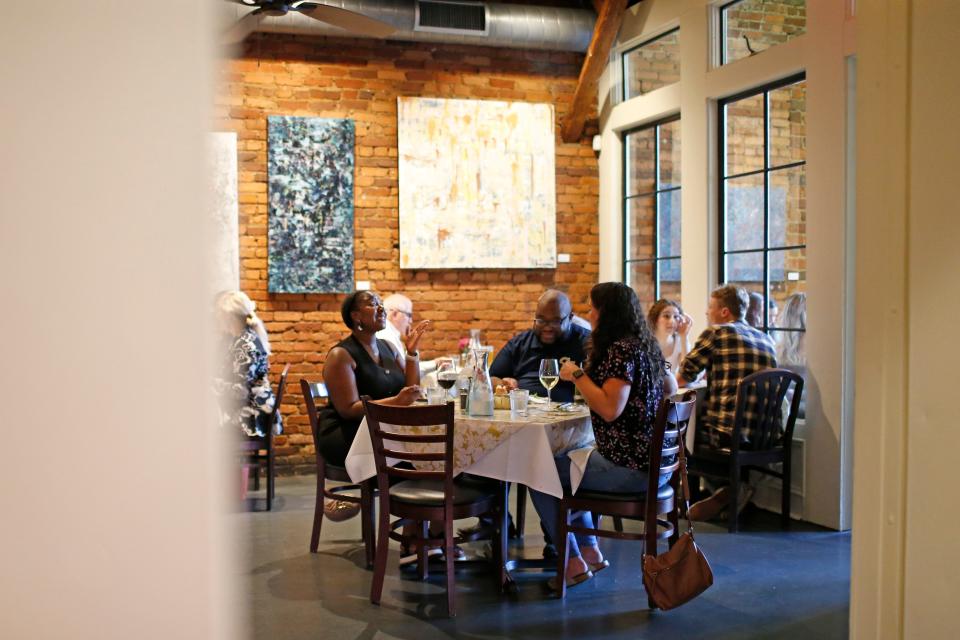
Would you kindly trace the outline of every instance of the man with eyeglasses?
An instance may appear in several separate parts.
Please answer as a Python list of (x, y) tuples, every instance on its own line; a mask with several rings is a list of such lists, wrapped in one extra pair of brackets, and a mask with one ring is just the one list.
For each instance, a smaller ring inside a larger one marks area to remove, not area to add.
[[(549, 289), (539, 298), (532, 328), (515, 336), (499, 351), (490, 368), (491, 376), (498, 378), (508, 388), (520, 388), (545, 397), (548, 392), (538, 379), (541, 359), (554, 359), (568, 358), (579, 363), (585, 361), (585, 345), (590, 333), (588, 329), (574, 323), (571, 304), (568, 297), (561, 291)], [(561, 381), (551, 392), (552, 399), (559, 402), (572, 401), (575, 388), (572, 383)]]
[[(390, 343), (402, 358), (407, 354), (404, 345), (404, 338), (407, 334), (412, 324), (413, 312), (413, 303), (409, 298), (401, 294), (395, 293), (383, 299), (383, 305), (387, 313), (387, 322), (385, 328), (377, 333), (376, 337)], [(420, 360), (420, 367), (421, 377), (435, 370), (436, 366), (435, 360)]]

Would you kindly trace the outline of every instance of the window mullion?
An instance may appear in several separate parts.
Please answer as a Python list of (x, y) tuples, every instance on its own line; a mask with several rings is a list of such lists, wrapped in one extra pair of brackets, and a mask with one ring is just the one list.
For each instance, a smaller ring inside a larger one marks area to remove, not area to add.
[(769, 278), (770, 214), (770, 173), (769, 169), (770, 161), (770, 114), (769, 110), (770, 98), (770, 93), (768, 89), (763, 95), (763, 119), (764, 141), (764, 181), (763, 185), (764, 195), (764, 208), (763, 220), (764, 224), (763, 279), (763, 323), (764, 331), (768, 331), (768, 315), (770, 288)]

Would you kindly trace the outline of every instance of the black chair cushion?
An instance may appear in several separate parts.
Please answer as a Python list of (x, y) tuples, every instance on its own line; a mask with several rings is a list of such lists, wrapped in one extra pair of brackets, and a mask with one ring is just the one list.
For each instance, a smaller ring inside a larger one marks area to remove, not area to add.
[[(615, 501), (638, 502), (646, 501), (646, 493), (622, 493), (582, 490), (573, 495), (575, 499), (603, 501)], [(670, 484), (665, 484), (659, 488), (657, 495), (657, 500), (666, 500), (672, 498), (674, 494), (673, 489)]]
[[(390, 487), (390, 499), (405, 503), (427, 506), (442, 506), (444, 497), (443, 483), (439, 481), (421, 480), (405, 480)], [(494, 497), (494, 493), (487, 488), (476, 483), (463, 483), (455, 482), (452, 499), (453, 505), (465, 505)]]

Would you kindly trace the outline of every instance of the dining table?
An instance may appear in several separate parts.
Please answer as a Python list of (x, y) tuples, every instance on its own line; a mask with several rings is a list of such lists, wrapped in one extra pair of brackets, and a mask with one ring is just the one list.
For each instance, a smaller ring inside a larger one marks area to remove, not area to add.
[[(525, 417), (505, 409), (495, 409), (492, 416), (470, 416), (459, 411), (455, 417), (454, 436), (454, 474), (466, 473), (508, 482), (517, 482), (538, 491), (560, 498), (563, 492), (554, 457), (566, 453), (574, 460), (586, 459), (594, 443), (590, 414), (585, 404), (571, 404), (562, 410), (531, 402)], [(352, 481), (359, 483), (376, 475), (376, 468), (369, 430), (365, 418), (361, 422), (346, 459), (345, 466)], [(443, 426), (410, 427), (414, 433), (442, 433)], [(575, 485), (579, 483), (578, 465), (574, 464), (572, 475)], [(416, 463), (427, 469), (431, 463)]]

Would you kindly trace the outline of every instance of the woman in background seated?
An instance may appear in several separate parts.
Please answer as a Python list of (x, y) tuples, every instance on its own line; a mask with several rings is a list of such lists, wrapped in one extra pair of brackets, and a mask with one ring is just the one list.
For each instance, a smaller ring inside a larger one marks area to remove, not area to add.
[[(665, 394), (671, 395), (676, 392), (676, 380), (667, 370), (659, 345), (645, 321), (635, 292), (623, 283), (609, 282), (595, 285), (590, 292), (591, 309), (588, 317), (593, 328), (585, 371), (572, 361), (564, 363), (560, 371), (561, 379), (573, 382), (590, 408), (597, 449), (591, 453), (580, 485), (581, 489), (620, 492), (646, 492), (647, 486), (649, 448), (657, 412)], [(564, 577), (569, 587), (581, 583), (609, 565), (600, 552), (595, 536), (571, 534), (568, 540), (570, 555)], [(541, 518), (542, 524), (554, 540), (558, 540), (557, 523), (559, 500), (550, 495), (531, 490), (532, 500)], [(565, 493), (570, 491), (570, 459), (564, 454), (555, 458)], [(571, 526), (593, 527), (592, 514), (581, 511), (573, 516)], [(547, 584), (556, 591), (560, 582), (552, 582)], [(664, 484), (669, 477), (661, 477), (660, 484)]]
[(660, 299), (653, 304), (648, 313), (647, 320), (658, 342), (664, 358), (670, 365), (671, 373), (676, 376), (680, 364), (686, 356), (690, 349), (689, 334), (693, 321), (691, 317), (685, 314), (677, 302), (666, 299)]
[(274, 409), (275, 399), (268, 379), (270, 346), (264, 325), (255, 312), (255, 303), (242, 291), (226, 291), (217, 296), (215, 307), (217, 326), (226, 339), (225, 354), (222, 369), (215, 381), (215, 392), (220, 398), (220, 424), (233, 426), (246, 436), (263, 438), (271, 427), (279, 434), (282, 430), (282, 422), (278, 413), (276, 425), (271, 425), (270, 420)]
[(805, 369), (806, 365), (805, 342), (806, 314), (806, 297), (804, 293), (796, 293), (789, 296), (785, 302), (783, 311), (779, 318), (780, 322), (778, 326), (783, 328), (800, 329), (804, 331), (774, 331), (776, 338), (776, 356), (778, 365), (792, 369), (800, 368)]
[[(378, 295), (369, 291), (358, 291), (347, 296), (341, 307), (341, 317), (351, 334), (332, 348), (326, 358), (323, 375), (330, 397), (330, 403), (319, 411), (319, 446), (326, 463), (342, 467), (364, 414), (361, 396), (366, 395), (383, 404), (404, 406), (412, 404), (420, 395), (419, 342), (429, 324), (428, 320), (422, 321), (412, 328), (404, 340), (407, 352), (405, 357), (398, 354), (388, 342), (376, 338), (376, 333), (384, 328), (387, 320), (386, 311)], [(325, 505), (325, 515), (336, 522), (358, 514), (359, 505), (337, 501), (328, 501)]]
[[(807, 366), (805, 349), (806, 309), (806, 293), (794, 293), (787, 298), (779, 318), (779, 327), (795, 329), (799, 329), (803, 331), (771, 331), (776, 340), (776, 355), (778, 366), (792, 371), (805, 378)], [(800, 400), (799, 415), (800, 419), (805, 417), (805, 395)], [(788, 402), (792, 400), (792, 390), (787, 399)]]

